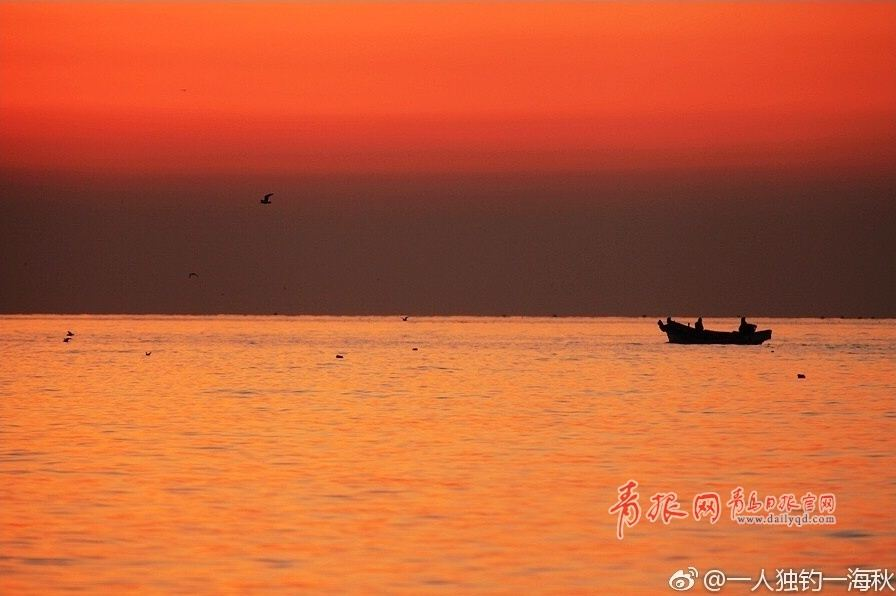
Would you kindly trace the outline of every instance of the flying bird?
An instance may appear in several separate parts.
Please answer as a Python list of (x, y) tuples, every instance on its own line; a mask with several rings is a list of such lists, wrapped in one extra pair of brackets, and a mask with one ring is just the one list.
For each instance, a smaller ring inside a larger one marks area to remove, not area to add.
[(259, 201), (262, 204), (271, 204), (271, 200), (270, 197), (275, 193), (269, 193), (263, 196), (265, 197)]
[(401, 320), (404, 321), (408, 321), (409, 316), (401, 316)]
[(64, 343), (68, 343), (71, 339), (71, 337), (64, 337), (63, 340)]
[(74, 334), (73, 332), (69, 330), (66, 334), (67, 337), (71, 337), (75, 335)]
[(190, 272), (188, 276), (188, 278), (192, 278), (194, 277), (198, 278), (199, 277), (197, 273), (193, 272)]
[(150, 356), (152, 352), (150, 351), (146, 351), (145, 354), (145, 356)]

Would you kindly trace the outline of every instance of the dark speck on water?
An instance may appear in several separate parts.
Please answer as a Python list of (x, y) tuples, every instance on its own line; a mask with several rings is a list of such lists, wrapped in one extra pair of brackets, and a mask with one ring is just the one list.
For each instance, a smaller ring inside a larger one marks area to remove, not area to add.
[(20, 559), (22, 563), (27, 565), (42, 566), (64, 566), (74, 564), (74, 559), (68, 558), (40, 557), (25, 557)]
[(859, 530), (842, 530), (831, 532), (827, 534), (829, 537), (836, 538), (853, 539), (868, 538), (874, 535), (873, 534)]

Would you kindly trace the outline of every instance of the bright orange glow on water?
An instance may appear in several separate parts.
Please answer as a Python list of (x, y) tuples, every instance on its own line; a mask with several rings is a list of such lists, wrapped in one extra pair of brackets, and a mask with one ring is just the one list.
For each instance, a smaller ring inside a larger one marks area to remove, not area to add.
[[(666, 581), (679, 567), (718, 568), (743, 577), (783, 567), (814, 568), (839, 576), (855, 565), (894, 568), (896, 331), (893, 321), (757, 320), (775, 330), (772, 343), (759, 347), (668, 345), (650, 319), (453, 319), (230, 317), (6, 317), (0, 328), (0, 593), (20, 594), (84, 589), (90, 592), (252, 592), (275, 587), (295, 591), (545, 593), (670, 593)], [(725, 513), (716, 525), (690, 519), (652, 524), (643, 519), (617, 541), (615, 518), (608, 513), (621, 484), (637, 479), (645, 513), (652, 493), (676, 490), (686, 511), (697, 492), (718, 491), (725, 502), (737, 485), (771, 495), (833, 492), (837, 496), (836, 525), (795, 528), (738, 526)], [(735, 322), (706, 320), (709, 328), (728, 328)], [(68, 328), (76, 333), (67, 345), (60, 340)]]

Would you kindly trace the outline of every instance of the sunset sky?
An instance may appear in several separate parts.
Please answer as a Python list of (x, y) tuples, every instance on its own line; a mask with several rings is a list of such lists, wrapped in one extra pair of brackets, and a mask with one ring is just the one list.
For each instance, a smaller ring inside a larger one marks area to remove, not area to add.
[[(0, 13), (0, 312), (232, 312), (482, 314), (625, 314), (896, 315), (896, 3), (593, 3), (538, 2), (140, 3), (1, 3)], [(275, 192), (272, 206), (257, 205), (267, 192)]]

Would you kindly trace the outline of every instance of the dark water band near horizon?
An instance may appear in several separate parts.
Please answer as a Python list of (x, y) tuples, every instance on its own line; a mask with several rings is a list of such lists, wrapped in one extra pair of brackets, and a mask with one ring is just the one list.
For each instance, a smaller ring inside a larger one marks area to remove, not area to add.
[[(329, 317), (0, 315), (0, 590), (3, 594), (144, 592), (253, 593), (272, 591), (382, 593), (668, 593), (676, 571), (721, 569), (730, 577), (757, 577), (762, 569), (775, 587), (775, 569), (816, 569), (833, 578), (858, 567), (896, 570), (896, 320), (749, 319), (775, 333), (763, 346), (670, 346), (652, 318)], [(825, 524), (750, 524), (733, 518), (739, 487), (747, 508), (750, 496), (835, 496), (834, 522)], [(637, 483), (639, 510), (617, 539), (619, 516), (611, 513), (631, 479)], [(695, 498), (714, 493), (720, 497), (719, 520), (695, 519)], [(734, 329), (737, 319), (704, 318), (707, 329)], [(725, 586), (725, 593), (748, 593), (752, 583)], [(671, 492), (687, 517), (661, 518), (674, 510)]]

